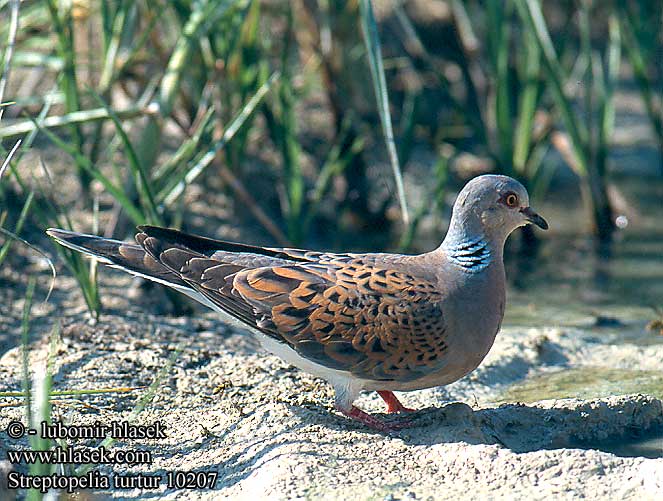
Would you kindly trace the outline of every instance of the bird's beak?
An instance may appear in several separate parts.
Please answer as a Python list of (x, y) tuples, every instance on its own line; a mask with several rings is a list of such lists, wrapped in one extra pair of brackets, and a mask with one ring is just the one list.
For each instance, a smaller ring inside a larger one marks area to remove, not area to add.
[(535, 224), (542, 229), (546, 231), (549, 227), (545, 219), (538, 214), (530, 207), (525, 207), (520, 209), (520, 212), (525, 215), (526, 219), (530, 222)]

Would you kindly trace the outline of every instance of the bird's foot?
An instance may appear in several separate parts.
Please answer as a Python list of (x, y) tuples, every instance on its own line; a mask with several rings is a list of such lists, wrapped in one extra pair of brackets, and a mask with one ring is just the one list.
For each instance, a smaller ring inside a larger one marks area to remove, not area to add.
[(414, 409), (408, 408), (403, 405), (391, 391), (377, 391), (377, 392), (387, 405), (387, 413), (397, 413), (402, 412), (406, 413), (413, 412), (417, 411)]
[(387, 423), (372, 415), (365, 412), (353, 405), (348, 409), (337, 407), (337, 410), (346, 416), (362, 423), (368, 427), (381, 432), (386, 433), (397, 431), (410, 426), (410, 422), (391, 423)]

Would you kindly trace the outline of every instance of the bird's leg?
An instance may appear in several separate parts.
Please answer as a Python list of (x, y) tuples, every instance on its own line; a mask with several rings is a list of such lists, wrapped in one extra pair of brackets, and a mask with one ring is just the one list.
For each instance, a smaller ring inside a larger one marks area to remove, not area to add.
[(392, 391), (377, 391), (377, 392), (387, 405), (387, 413), (411, 412), (415, 412), (415, 409), (408, 408), (402, 405)]
[(358, 421), (371, 428), (384, 433), (388, 433), (406, 427), (408, 423), (396, 423), (392, 424), (386, 423), (374, 416), (365, 412), (353, 405), (348, 409), (342, 407), (338, 405), (336, 407), (339, 412), (352, 419)]

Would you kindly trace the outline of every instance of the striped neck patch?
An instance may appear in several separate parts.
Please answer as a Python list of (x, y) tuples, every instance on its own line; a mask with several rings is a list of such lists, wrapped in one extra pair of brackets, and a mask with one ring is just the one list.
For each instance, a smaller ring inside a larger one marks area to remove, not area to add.
[(486, 268), (491, 263), (491, 252), (487, 243), (481, 238), (460, 242), (451, 246), (446, 248), (446, 252), (449, 259), (455, 264), (472, 273), (480, 271)]

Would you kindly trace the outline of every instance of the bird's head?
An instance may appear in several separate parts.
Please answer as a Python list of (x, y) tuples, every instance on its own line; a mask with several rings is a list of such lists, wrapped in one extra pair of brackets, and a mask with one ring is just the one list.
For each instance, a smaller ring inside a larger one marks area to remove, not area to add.
[(455, 224), (457, 231), (465, 232), (470, 231), (479, 231), (490, 238), (504, 240), (512, 231), (521, 226), (532, 223), (545, 230), (549, 227), (544, 218), (537, 214), (529, 205), (529, 197), (526, 189), (521, 183), (511, 177), (499, 175), (483, 175), (475, 178), (466, 184), (459, 194), (454, 206), (452, 228)]

